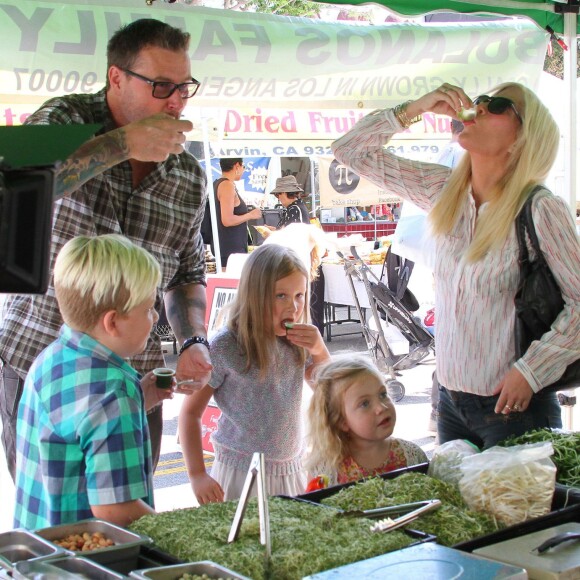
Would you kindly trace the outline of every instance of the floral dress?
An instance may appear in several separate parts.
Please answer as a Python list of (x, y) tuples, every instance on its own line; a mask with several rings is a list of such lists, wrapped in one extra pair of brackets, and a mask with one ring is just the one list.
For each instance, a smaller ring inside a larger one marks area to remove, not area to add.
[(375, 476), (401, 468), (407, 467), (428, 461), (427, 457), (421, 448), (414, 443), (403, 439), (391, 438), (391, 443), (388, 455), (382, 465), (376, 468), (370, 469), (359, 466), (351, 456), (345, 457), (339, 466), (337, 474), (337, 483), (342, 484), (370, 477)]

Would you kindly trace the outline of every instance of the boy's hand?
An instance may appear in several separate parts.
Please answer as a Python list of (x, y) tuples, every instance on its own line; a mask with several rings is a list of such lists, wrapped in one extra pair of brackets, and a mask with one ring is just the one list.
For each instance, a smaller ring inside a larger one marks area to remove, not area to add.
[(200, 505), (203, 505), (207, 503), (215, 503), (224, 501), (224, 492), (220, 485), (210, 476), (205, 472), (191, 478), (192, 488)]
[(145, 410), (148, 411), (156, 406), (164, 400), (173, 398), (176, 382), (174, 376), (172, 380), (172, 388), (157, 388), (156, 383), (156, 378), (153, 372), (147, 372), (141, 380), (141, 386), (144, 397)]
[(176, 370), (177, 382), (188, 381), (179, 385), (175, 392), (186, 394), (190, 394), (200, 389), (210, 382), (212, 367), (210, 359), (209, 351), (205, 345), (201, 344), (193, 344), (180, 355), (177, 362)]

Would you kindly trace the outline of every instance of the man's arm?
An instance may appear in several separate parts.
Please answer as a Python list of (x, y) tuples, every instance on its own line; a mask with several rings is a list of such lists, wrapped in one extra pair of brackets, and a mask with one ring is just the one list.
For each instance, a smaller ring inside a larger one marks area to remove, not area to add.
[(179, 154), (184, 151), (185, 133), (193, 128), (191, 122), (186, 120), (178, 120), (166, 114), (158, 114), (103, 134), (94, 138), (80, 146), (58, 169), (56, 179), (56, 192), (59, 197), (69, 195), (91, 179), (118, 164), (129, 159), (146, 162), (162, 162), (171, 154)]
[[(166, 315), (176, 337), (181, 344), (188, 338), (192, 336), (198, 336), (206, 338), (207, 332), (205, 325), (206, 299), (206, 289), (202, 284), (186, 284), (174, 288), (166, 293), (165, 298)], [(189, 386), (196, 390), (207, 384), (211, 376), (212, 367), (209, 354), (209, 350), (204, 344), (192, 344), (178, 358), (176, 373), (178, 380), (190, 379), (194, 381)], [(190, 393), (192, 389), (180, 389), (186, 392)]]
[(60, 198), (68, 195), (76, 190), (89, 180), (116, 165), (129, 158), (124, 129), (118, 129), (94, 138), (80, 146), (68, 159), (59, 166), (56, 177), (56, 195)]

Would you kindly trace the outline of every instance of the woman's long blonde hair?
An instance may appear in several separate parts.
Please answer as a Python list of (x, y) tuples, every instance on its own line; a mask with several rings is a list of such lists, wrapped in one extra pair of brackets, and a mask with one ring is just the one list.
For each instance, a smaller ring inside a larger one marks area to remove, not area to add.
[[(511, 149), (508, 165), (504, 176), (496, 185), (488, 210), (481, 215), (472, 241), (466, 253), (466, 260), (473, 263), (483, 258), (488, 252), (502, 247), (509, 235), (518, 213), (534, 187), (545, 180), (556, 158), (560, 136), (558, 126), (550, 113), (533, 91), (518, 83), (503, 83), (492, 90), (490, 94), (494, 95), (508, 88), (517, 88), (523, 96), (522, 124), (518, 135)], [(435, 235), (445, 235), (452, 232), (462, 212), (471, 179), (471, 160), (469, 154), (465, 154), (452, 173), (439, 198), (429, 215), (432, 230)]]
[[(296, 272), (300, 272), (308, 281), (308, 273), (302, 260), (294, 250), (277, 244), (264, 244), (252, 252), (242, 269), (237, 295), (232, 304), (228, 327), (235, 333), (240, 351), (247, 361), (246, 368), (256, 367), (264, 377), (271, 362), (272, 350), (277, 338), (273, 326), (273, 306), (276, 282)], [(288, 361), (288, 364), (304, 364), (306, 354), (302, 348), (294, 347), (296, 354), (296, 361)], [(304, 305), (304, 310), (299, 322), (307, 322), (309, 314), (309, 299), (307, 290)]]
[(348, 434), (341, 428), (341, 424), (344, 420), (344, 394), (355, 381), (365, 377), (373, 377), (384, 383), (384, 378), (373, 362), (369, 358), (359, 355), (344, 355), (339, 357), (334, 357), (316, 370), (313, 394), (308, 411), (308, 443), (309, 451), (305, 459), (305, 467), (311, 475), (328, 475), (335, 474), (341, 462), (348, 453)]

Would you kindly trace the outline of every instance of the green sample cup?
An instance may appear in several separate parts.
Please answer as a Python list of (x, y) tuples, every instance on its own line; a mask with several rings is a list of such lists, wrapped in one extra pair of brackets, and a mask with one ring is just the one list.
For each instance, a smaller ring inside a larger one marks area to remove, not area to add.
[(168, 368), (158, 368), (153, 370), (153, 372), (156, 378), (156, 384), (157, 388), (171, 388), (172, 384), (172, 380), (175, 374), (175, 370)]

